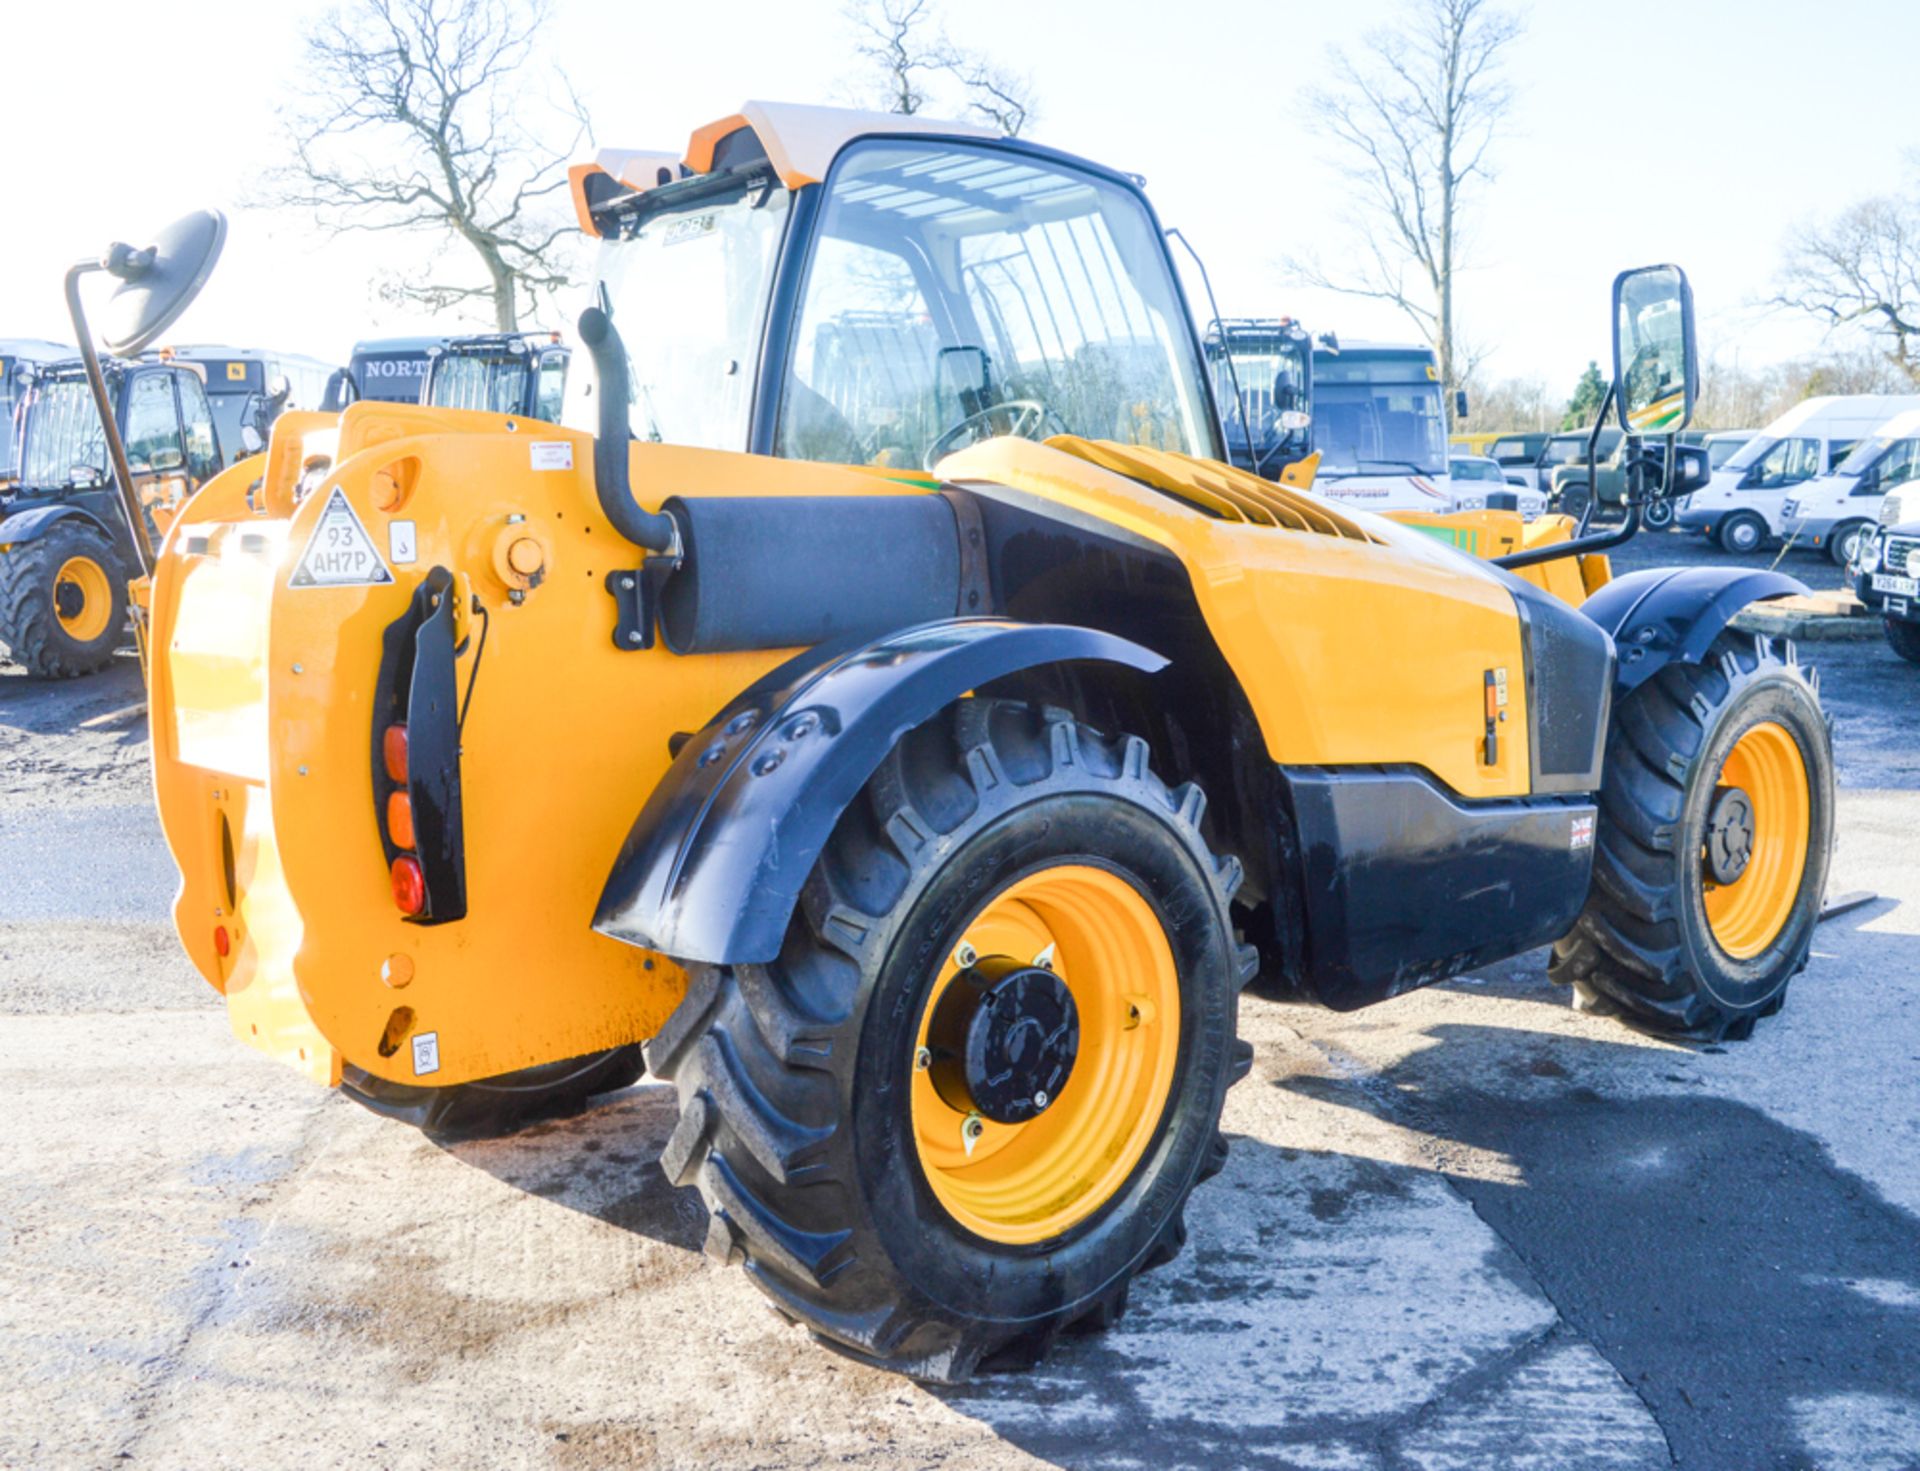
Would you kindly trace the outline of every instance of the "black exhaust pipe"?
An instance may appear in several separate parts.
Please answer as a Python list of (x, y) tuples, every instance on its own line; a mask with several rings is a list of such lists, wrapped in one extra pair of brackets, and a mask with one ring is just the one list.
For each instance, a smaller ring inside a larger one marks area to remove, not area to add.
[(632, 543), (654, 553), (673, 553), (680, 543), (678, 528), (669, 515), (644, 511), (633, 498), (629, 478), (630, 406), (631, 398), (628, 356), (608, 312), (597, 306), (585, 309), (578, 320), (578, 332), (592, 359), (598, 383), (598, 427), (594, 451), (594, 477), (598, 502), (614, 529)]

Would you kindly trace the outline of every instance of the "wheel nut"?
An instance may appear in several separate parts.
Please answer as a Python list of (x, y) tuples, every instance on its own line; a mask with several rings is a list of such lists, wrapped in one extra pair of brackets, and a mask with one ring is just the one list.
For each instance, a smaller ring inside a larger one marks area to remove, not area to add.
[(964, 940), (957, 946), (953, 956), (954, 963), (961, 969), (971, 968), (978, 961), (978, 954), (972, 944)]
[(929, 1049), (923, 1047), (916, 1050), (914, 1067), (918, 1071), (927, 1071), (931, 1065), (931, 1054)]
[(964, 1152), (970, 1158), (977, 1143), (984, 1133), (984, 1121), (978, 1113), (968, 1114), (962, 1125), (961, 1133)]
[(1036, 1108), (1043, 1109), (1047, 1107), (1050, 1101), (1048, 1093), (1044, 1090), (1037, 1090), (1034, 1096), (1033, 1101)]

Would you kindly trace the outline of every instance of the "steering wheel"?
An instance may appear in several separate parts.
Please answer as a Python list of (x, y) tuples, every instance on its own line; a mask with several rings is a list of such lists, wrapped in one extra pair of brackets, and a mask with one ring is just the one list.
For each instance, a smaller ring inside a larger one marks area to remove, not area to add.
[[(1058, 433), (1070, 434), (1074, 431), (1057, 412), (1043, 402), (1033, 399), (1012, 399), (968, 415), (944, 431), (927, 447), (922, 468), (931, 474), (937, 462), (959, 444), (963, 437), (976, 430), (997, 415), (1014, 415), (1011, 424), (1003, 432), (1007, 435), (1038, 440), (1046, 436), (1033, 431), (1045, 430), (1050, 420)], [(974, 434), (975, 439), (998, 436)]]

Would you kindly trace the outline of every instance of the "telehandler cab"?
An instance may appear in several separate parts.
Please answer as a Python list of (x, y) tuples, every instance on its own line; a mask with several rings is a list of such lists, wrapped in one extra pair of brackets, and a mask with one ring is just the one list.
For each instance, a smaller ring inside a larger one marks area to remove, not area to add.
[(19, 475), (0, 494), (0, 646), (35, 678), (66, 678), (103, 669), (126, 638), (129, 578), (138, 564), (130, 536), (153, 547), (183, 502), (225, 465), (200, 367), (179, 361), (130, 362), (115, 358), (102, 365), (115, 430), (141, 511), (136, 534), (122, 515), (115, 468), (82, 362), (76, 359), (39, 368), (19, 406)]
[[(962, 124), (752, 103), (671, 154), (606, 155), (572, 175), (582, 226), (603, 243), (573, 407), (595, 430), (383, 402), (279, 418), (264, 466), (215, 479), (171, 526), (151, 588), (151, 699), (158, 805), (182, 877), (176, 927), (243, 1039), (377, 1108), (437, 1127), (500, 1125), (634, 1077), (639, 1051), (682, 1102), (660, 1164), (710, 1206), (708, 1245), (824, 1341), (870, 1362), (937, 1380), (1036, 1360), (1064, 1328), (1112, 1322), (1135, 1276), (1179, 1251), (1188, 1192), (1223, 1165), (1222, 1100), (1252, 1059), (1234, 1033), (1238, 992), (1254, 977), (1350, 1009), (1551, 942), (1553, 977), (1638, 1025), (1700, 1039), (1743, 1036), (1805, 964), (1827, 872), (1834, 809), (1827, 723), (1792, 653), (1727, 628), (1740, 605), (1799, 586), (1766, 572), (1652, 572), (1608, 581), (1603, 552), (1638, 523), (1576, 537), (1566, 521), (1483, 511), (1419, 528), (1349, 510), (1228, 466), (1204, 358), (1151, 206), (1128, 175)], [(1635, 433), (1652, 405), (1681, 427), (1696, 384), (1691, 302), (1679, 271), (1658, 266), (1615, 283), (1621, 414)]]

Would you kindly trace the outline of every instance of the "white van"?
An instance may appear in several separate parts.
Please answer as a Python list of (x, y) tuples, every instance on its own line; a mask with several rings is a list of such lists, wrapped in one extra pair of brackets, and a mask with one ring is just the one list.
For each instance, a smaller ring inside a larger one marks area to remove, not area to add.
[(1864, 440), (1828, 475), (1815, 478), (1793, 492), (1784, 504), (1784, 532), (1801, 545), (1826, 551), (1834, 562), (1846, 567), (1856, 559), (1860, 535), (1874, 527), (1886, 492), (1920, 475), (1920, 409), (1895, 415)]
[(1768, 539), (1785, 534), (1785, 502), (1807, 482), (1832, 471), (1860, 441), (1869, 438), (1894, 415), (1920, 407), (1920, 395), (1859, 395), (1810, 398), (1796, 405), (1743, 446), (1712, 477), (1709, 485), (1685, 498), (1675, 518), (1681, 527), (1706, 533), (1725, 550), (1752, 553)]

